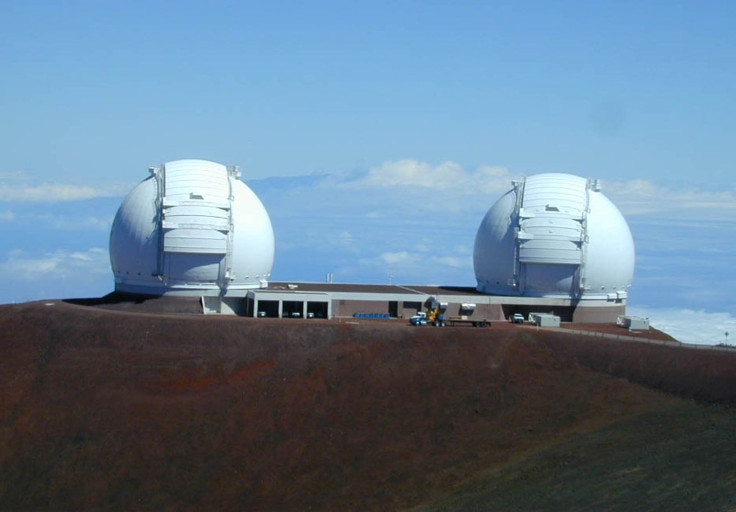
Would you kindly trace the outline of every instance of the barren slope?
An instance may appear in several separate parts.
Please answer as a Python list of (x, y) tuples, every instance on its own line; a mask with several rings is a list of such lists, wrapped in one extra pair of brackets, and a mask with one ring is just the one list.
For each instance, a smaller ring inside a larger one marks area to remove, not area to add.
[[(413, 328), (398, 322), (347, 324), (310, 321), (152, 315), (111, 311), (55, 302), (0, 306), (0, 505), (1, 509), (236, 510), (398, 510), (435, 503), (464, 507), (463, 489), (493, 489), (505, 474), (511, 483), (519, 467), (543, 467), (533, 478), (549, 474), (541, 461), (548, 454), (599, 435), (626, 446), (641, 429), (642, 418), (681, 417), (692, 407), (713, 410), (609, 375), (590, 349), (599, 341), (555, 338), (541, 332), (506, 328)], [(604, 344), (617, 357), (616, 370), (633, 361), (645, 364), (681, 360), (672, 352), (649, 353), (643, 363), (635, 344), (627, 344), (629, 358)], [(732, 394), (718, 392), (711, 398), (729, 402), (733, 393), (733, 358), (724, 355), (715, 365)], [(657, 439), (662, 425), (648, 421), (641, 435)], [(736, 476), (726, 461), (709, 461), (728, 479)], [(731, 428), (732, 410), (723, 409), (722, 430)], [(637, 381), (641, 368), (635, 365), (626, 377)], [(619, 424), (627, 434), (625, 440), (614, 437)], [(697, 374), (697, 365), (678, 370)]]

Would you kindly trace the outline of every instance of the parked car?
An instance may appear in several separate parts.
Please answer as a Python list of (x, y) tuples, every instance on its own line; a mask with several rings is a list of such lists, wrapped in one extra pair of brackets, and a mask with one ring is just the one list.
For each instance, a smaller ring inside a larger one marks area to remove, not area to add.
[(511, 320), (512, 323), (521, 324), (523, 324), (525, 320), (523, 314), (519, 313), (516, 313), (512, 315)]

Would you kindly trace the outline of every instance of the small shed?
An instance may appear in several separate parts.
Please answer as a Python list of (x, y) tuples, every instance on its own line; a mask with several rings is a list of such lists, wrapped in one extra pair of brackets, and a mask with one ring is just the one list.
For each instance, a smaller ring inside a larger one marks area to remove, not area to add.
[(618, 317), (617, 324), (622, 327), (626, 328), (630, 331), (637, 330), (649, 330), (650, 327), (649, 322), (649, 318), (643, 317), (623, 315)]
[(560, 327), (560, 318), (559, 316), (547, 313), (531, 313), (529, 316), (532, 323), (538, 326), (543, 327)]

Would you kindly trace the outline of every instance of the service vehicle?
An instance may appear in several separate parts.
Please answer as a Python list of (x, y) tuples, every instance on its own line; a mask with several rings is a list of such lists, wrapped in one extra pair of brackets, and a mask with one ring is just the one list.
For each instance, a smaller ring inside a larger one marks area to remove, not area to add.
[(516, 313), (511, 316), (511, 322), (517, 324), (523, 324), (525, 321), (524, 315), (520, 313)]
[(486, 327), (491, 326), (491, 321), (486, 319), (471, 319), (464, 315), (462, 316), (454, 316), (446, 317), (440, 313), (434, 312), (431, 309), (426, 312), (419, 312), (415, 315), (411, 317), (410, 321), (411, 325), (417, 326), (430, 325), (438, 327), (444, 327), (448, 325), (453, 326), (459, 326), (466, 325), (476, 327)]
[(410, 318), (410, 323), (415, 326), (430, 325), (438, 327), (444, 327), (446, 324), (444, 315), (435, 309), (430, 308), (425, 312), (419, 312)]
[(458, 325), (469, 325), (475, 327), (488, 327), (492, 325), (491, 321), (486, 319), (474, 319), (468, 318), (465, 314), (460, 316), (455, 316), (447, 317), (446, 321), (449, 325), (453, 326)]

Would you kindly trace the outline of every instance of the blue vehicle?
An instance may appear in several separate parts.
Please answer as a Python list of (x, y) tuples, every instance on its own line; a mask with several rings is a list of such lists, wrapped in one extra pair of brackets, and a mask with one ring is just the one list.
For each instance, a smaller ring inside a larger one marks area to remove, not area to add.
[(427, 313), (423, 312), (419, 312), (415, 315), (411, 317), (410, 321), (411, 325), (418, 326), (428, 325), (432, 325), (438, 327), (442, 327), (446, 326), (445, 317), (436, 310), (429, 309)]

